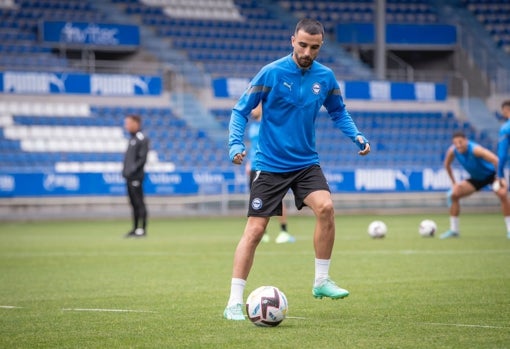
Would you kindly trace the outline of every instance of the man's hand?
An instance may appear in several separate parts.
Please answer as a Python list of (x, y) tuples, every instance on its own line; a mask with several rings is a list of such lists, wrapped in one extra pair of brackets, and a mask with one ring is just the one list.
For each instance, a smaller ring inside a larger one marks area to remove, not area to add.
[(242, 164), (243, 161), (246, 155), (246, 151), (241, 152), (243, 153), (237, 153), (234, 157), (232, 161), (233, 163), (238, 165)]
[(356, 138), (355, 142), (361, 150), (357, 153), (362, 156), (363, 156), (367, 155), (370, 151), (370, 145), (365, 137), (361, 135), (358, 135)]

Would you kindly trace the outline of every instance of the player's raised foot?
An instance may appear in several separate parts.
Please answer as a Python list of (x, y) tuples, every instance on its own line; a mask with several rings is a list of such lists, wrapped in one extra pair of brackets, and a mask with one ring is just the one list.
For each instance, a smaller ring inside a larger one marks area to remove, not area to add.
[(243, 305), (241, 304), (234, 304), (236, 305), (228, 306), (226, 307), (223, 313), (223, 317), (228, 320), (233, 320), (238, 321), (245, 320), (245, 317), (243, 311)]
[(281, 231), (277, 237), (275, 241), (277, 244), (286, 243), (292, 243), (296, 241), (295, 237), (294, 237), (287, 232), (283, 231)]
[(266, 233), (264, 233), (263, 238), (262, 236), (261, 242), (267, 243), (270, 242), (270, 236)]
[(341, 288), (334, 282), (328, 278), (322, 281), (319, 285), (313, 287), (312, 293), (315, 298), (321, 299), (324, 297), (328, 297), (332, 299), (341, 299), (346, 297), (349, 295), (349, 291)]
[(449, 230), (440, 235), (440, 239), (457, 238), (459, 237), (459, 233), (455, 231)]

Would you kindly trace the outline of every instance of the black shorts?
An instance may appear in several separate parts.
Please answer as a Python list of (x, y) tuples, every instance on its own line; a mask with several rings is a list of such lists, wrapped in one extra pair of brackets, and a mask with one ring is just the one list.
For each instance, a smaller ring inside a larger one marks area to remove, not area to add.
[(479, 180), (471, 178), (467, 179), (467, 182), (474, 186), (477, 191), (483, 188), (488, 185), (493, 183), (496, 178), (496, 173), (491, 174), (491, 175), (486, 177), (485, 179)]
[(298, 210), (305, 206), (304, 201), (309, 194), (315, 191), (323, 190), (330, 191), (329, 186), (323, 173), (319, 165), (313, 165), (309, 167), (301, 170), (291, 172), (279, 173), (256, 171), (255, 177), (251, 182), (250, 196), (248, 216), (264, 217), (277, 216), (281, 216), (282, 212), (282, 200), (290, 188), (292, 190), (295, 198), (295, 204)]

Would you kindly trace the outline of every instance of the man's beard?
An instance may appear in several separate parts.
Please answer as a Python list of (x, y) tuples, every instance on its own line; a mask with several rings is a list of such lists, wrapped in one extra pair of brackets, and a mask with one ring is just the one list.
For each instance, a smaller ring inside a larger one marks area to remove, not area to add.
[(313, 60), (311, 57), (307, 56), (301, 56), (301, 57), (296, 54), (295, 55), (295, 56), (299, 66), (302, 68), (308, 68), (312, 65), (313, 61)]

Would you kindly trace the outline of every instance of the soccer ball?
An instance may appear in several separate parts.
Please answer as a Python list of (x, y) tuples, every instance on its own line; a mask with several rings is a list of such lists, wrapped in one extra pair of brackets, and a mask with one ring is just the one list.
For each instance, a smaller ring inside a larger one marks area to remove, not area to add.
[(372, 222), (371, 222), (368, 227), (368, 234), (373, 238), (384, 238), (387, 232), (387, 227), (385, 223), (381, 221), (377, 220)]
[(431, 220), (426, 219), (421, 222), (418, 229), (419, 233), (422, 237), (433, 237), (437, 229), (437, 226), (435, 222)]
[(257, 326), (268, 327), (278, 326), (285, 318), (288, 310), (288, 303), (285, 294), (276, 287), (272, 286), (261, 286), (249, 294), (246, 304), (246, 309), (249, 320)]

